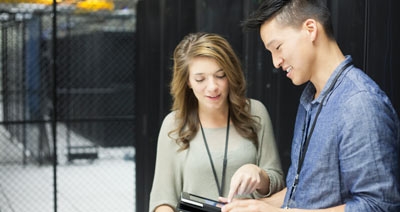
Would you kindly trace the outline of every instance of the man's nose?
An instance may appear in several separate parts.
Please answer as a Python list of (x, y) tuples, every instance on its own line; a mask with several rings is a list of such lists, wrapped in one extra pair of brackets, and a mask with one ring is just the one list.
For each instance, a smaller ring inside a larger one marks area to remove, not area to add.
[(283, 59), (281, 57), (277, 56), (272, 56), (273, 64), (276, 69), (279, 69), (281, 67)]

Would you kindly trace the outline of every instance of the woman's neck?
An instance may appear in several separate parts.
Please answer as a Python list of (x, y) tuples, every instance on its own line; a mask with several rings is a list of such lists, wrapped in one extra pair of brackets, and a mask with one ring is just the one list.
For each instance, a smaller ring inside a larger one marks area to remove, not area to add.
[(205, 111), (199, 110), (199, 118), (201, 123), (204, 128), (216, 128), (225, 127), (227, 126), (228, 112), (228, 108), (224, 109), (226, 110), (210, 111)]

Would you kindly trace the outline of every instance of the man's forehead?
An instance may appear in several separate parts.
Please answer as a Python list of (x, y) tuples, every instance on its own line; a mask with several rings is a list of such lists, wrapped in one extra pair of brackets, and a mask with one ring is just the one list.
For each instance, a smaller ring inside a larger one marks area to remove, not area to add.
[(272, 19), (271, 21), (265, 22), (261, 25), (260, 30), (260, 36), (264, 43), (266, 48), (268, 48), (275, 43), (276, 43), (279, 38), (278, 36), (277, 38), (277, 30), (280, 30), (273, 25), (276, 24)]

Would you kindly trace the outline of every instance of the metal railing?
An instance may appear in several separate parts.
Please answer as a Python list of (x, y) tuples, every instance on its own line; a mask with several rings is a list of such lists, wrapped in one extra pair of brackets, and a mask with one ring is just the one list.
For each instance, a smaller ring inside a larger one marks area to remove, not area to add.
[(1, 87), (0, 102), (0, 198), (0, 211), (24, 212), (31, 211), (135, 211), (134, 113), (135, 25), (134, 8), (129, 8), (100, 11), (84, 11), (76, 9), (76, 4), (72, 5), (60, 4), (60, 6), (15, 3), (11, 4), (0, 2), (0, 83)]

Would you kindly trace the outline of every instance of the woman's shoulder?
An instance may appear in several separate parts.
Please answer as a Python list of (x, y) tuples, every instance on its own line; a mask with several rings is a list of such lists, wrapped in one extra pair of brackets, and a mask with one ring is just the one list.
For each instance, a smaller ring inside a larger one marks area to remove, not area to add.
[[(175, 134), (174, 133), (170, 134), (176, 127), (176, 112), (174, 111), (172, 111), (165, 116), (160, 129), (158, 137), (159, 143), (160, 145), (160, 142), (164, 144), (162, 145), (170, 145), (175, 146), (175, 142), (169, 142), (170, 141), (174, 140), (173, 138)], [(169, 141), (168, 142), (164, 142), (167, 141)]]
[(176, 125), (176, 111), (172, 111), (168, 113), (164, 118), (162, 124), (163, 127), (172, 127)]
[(260, 100), (254, 99), (249, 98), (250, 110), (250, 112), (254, 115), (263, 114), (267, 113), (267, 111), (266, 107)]
[(170, 111), (164, 118), (164, 122), (167, 121), (172, 122), (170, 121), (175, 121), (176, 117), (176, 111)]
[(251, 98), (250, 98), (247, 100), (251, 103), (249, 104), (260, 107), (264, 107), (264, 104), (259, 100)]

